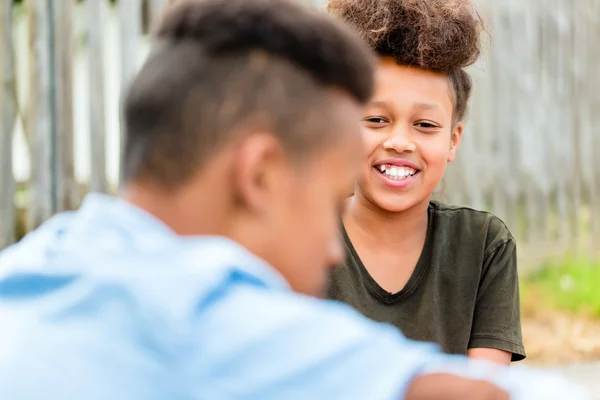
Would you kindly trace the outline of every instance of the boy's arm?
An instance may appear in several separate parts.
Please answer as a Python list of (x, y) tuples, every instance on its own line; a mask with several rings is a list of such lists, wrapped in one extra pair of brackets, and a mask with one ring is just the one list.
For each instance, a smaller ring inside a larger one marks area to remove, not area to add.
[(521, 330), (519, 288), (517, 266), (516, 245), (515, 240), (511, 239), (492, 249), (486, 257), (483, 268), (483, 277), (480, 283), (474, 313), (468, 355), (477, 358), (482, 358), (502, 364), (510, 364), (510, 361), (518, 361), (525, 358)]
[(477, 359), (482, 359), (506, 366), (510, 365), (513, 354), (510, 352), (493, 348), (473, 348), (468, 350), (467, 355), (472, 358)]
[[(393, 327), (369, 321), (347, 306), (285, 293), (263, 293), (255, 289), (241, 289), (199, 316), (191, 337), (198, 345), (187, 352), (188, 360), (185, 370), (190, 382), (204, 398), (289, 399), (311, 398), (378, 399), (394, 400), (461, 399), (507, 399), (507, 394), (498, 388), (509, 391), (513, 399), (521, 400), (550, 399), (556, 397), (535, 397), (536, 391), (548, 381), (531, 378), (512, 369), (471, 360), (461, 356), (442, 355), (434, 345), (410, 341)], [(555, 392), (572, 394), (571, 387), (557, 381), (553, 384)]]
[(437, 345), (408, 342), (395, 327), (370, 322), (345, 305), (304, 297), (290, 293), (265, 293), (251, 288), (241, 289), (199, 316), (196, 329), (191, 330), (199, 345), (193, 353), (189, 353), (190, 382), (206, 398), (286, 399), (324, 398), (401, 400), (413, 379), (426, 364), (426, 360), (438, 354)]
[(427, 374), (415, 378), (410, 385), (405, 397), (406, 400), (460, 400), (469, 399), (492, 400), (509, 400), (509, 393), (503, 390), (491, 383), (486, 381), (479, 381), (463, 378), (448, 374)]

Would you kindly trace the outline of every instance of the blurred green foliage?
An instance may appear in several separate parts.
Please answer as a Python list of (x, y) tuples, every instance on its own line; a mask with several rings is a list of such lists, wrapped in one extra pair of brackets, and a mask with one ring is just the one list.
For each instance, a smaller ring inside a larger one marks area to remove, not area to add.
[(600, 263), (596, 263), (586, 259), (573, 257), (567, 258), (560, 262), (548, 263), (534, 272), (522, 278), (520, 283), (522, 303), (529, 311), (533, 308), (542, 309), (546, 308), (559, 310), (578, 315), (583, 315), (600, 318)]

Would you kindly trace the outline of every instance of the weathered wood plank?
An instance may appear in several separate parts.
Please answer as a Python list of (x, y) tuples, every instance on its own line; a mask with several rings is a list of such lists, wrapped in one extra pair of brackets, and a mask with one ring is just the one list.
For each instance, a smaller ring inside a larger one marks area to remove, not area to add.
[(591, 26), (589, 31), (588, 42), (590, 46), (585, 48), (590, 54), (589, 65), (590, 74), (585, 76), (585, 80), (590, 89), (590, 107), (589, 120), (591, 140), (590, 151), (592, 153), (590, 159), (590, 198), (589, 202), (591, 225), (591, 236), (590, 245), (593, 255), (596, 259), (600, 259), (600, 158), (598, 155), (598, 149), (600, 149), (600, 112), (600, 79), (598, 78), (597, 69), (600, 64), (600, 46), (598, 46), (598, 39), (600, 36), (600, 1), (593, 1), (589, 11), (590, 21)]
[(50, 101), (53, 91), (51, 87), (51, 67), (49, 14), (47, 8), (47, 0), (30, 0), (26, 3), (28, 16), (29, 32), (29, 91), (26, 127), (29, 131), (28, 135), (31, 140), (31, 156), (32, 162), (30, 186), (30, 199), (28, 225), (31, 230), (47, 220), (53, 213), (55, 208), (55, 198), (53, 191), (53, 151), (54, 146), (52, 134), (52, 109)]
[(11, 244), (15, 238), (15, 208), (14, 204), (15, 184), (12, 169), (12, 141), (14, 124), (17, 112), (16, 95), (16, 80), (14, 68), (14, 54), (12, 36), (12, 3), (4, 1), (0, 7), (0, 119), (0, 245), (1, 249)]
[(580, 42), (584, 39), (581, 35), (581, 25), (577, 22), (585, 18), (578, 10), (582, 4), (576, 5), (572, 1), (565, 5), (565, 16), (571, 21), (569, 33), (569, 43), (566, 54), (568, 62), (568, 91), (566, 95), (571, 108), (570, 112), (572, 151), (571, 157), (572, 161), (571, 173), (568, 179), (570, 186), (570, 204), (569, 217), (571, 237), (570, 244), (574, 252), (579, 253), (580, 236), (582, 183), (583, 174), (581, 140), (582, 142), (582, 125), (581, 114), (585, 101), (582, 97), (584, 93), (580, 85), (580, 76), (582, 59), (584, 55), (579, 48)]
[(570, 120), (571, 114), (567, 96), (568, 92), (568, 47), (570, 43), (570, 22), (565, 16), (565, 0), (558, 0), (554, 12), (557, 34), (557, 38), (553, 60), (556, 66), (554, 78), (555, 82), (556, 110), (556, 123), (553, 130), (552, 141), (555, 161), (553, 167), (549, 172), (555, 175), (557, 187), (556, 198), (558, 214), (558, 236), (561, 244), (569, 243), (571, 236), (569, 218), (569, 180), (572, 169), (570, 151), (572, 143), (569, 139), (571, 131)]
[[(537, 50), (531, 53), (536, 61), (533, 71), (534, 75), (534, 92), (532, 96), (541, 100), (535, 106), (538, 133), (538, 143), (535, 154), (539, 154), (540, 160), (538, 166), (538, 172), (546, 171), (548, 166), (551, 153), (547, 134), (549, 128), (547, 115), (548, 111), (547, 104), (553, 99), (548, 95), (550, 86), (549, 71), (547, 67), (548, 53), (547, 49), (552, 43), (546, 39), (549, 32), (550, 14), (547, 8), (539, 6), (536, 2), (534, 8), (537, 22), (535, 30), (537, 34), (536, 41)], [(531, 229), (530, 242), (534, 248), (549, 242), (551, 237), (550, 222), (552, 176), (546, 173), (539, 173), (536, 177), (538, 191), (530, 201), (530, 212), (537, 212), (535, 228)]]
[(494, 43), (491, 50), (491, 64), (490, 73), (491, 87), (494, 94), (493, 101), (493, 128), (490, 153), (494, 154), (491, 172), (495, 183), (492, 189), (492, 209), (501, 219), (507, 219), (509, 205), (505, 189), (508, 176), (508, 136), (511, 130), (507, 125), (510, 121), (510, 117), (507, 113), (509, 102), (507, 89), (510, 85), (509, 76), (503, 66), (506, 55), (505, 47), (509, 41), (510, 29), (510, 19), (504, 6), (494, 1), (490, 6), (490, 12), (492, 20)]
[(56, 165), (56, 211), (60, 211), (73, 209), (79, 202), (74, 173), (74, 150), (73, 125), (74, 121), (73, 108), (73, 57), (74, 53), (73, 20), (73, 14), (74, 0), (64, 0), (53, 3), (53, 20), (54, 47), (53, 51), (54, 75), (51, 79), (55, 81), (54, 102), (55, 106), (54, 113), (56, 142), (55, 147), (56, 155), (55, 159)]
[(106, 0), (87, 0), (86, 4), (87, 10), (87, 34), (89, 50), (89, 105), (90, 115), (91, 173), (89, 185), (89, 190), (93, 192), (108, 192), (108, 185), (106, 171), (106, 142), (105, 109), (104, 105), (105, 97), (104, 50), (103, 34), (106, 16)]
[(500, 105), (501, 109), (496, 111), (503, 113), (504, 137), (498, 138), (504, 142), (504, 152), (505, 164), (501, 175), (507, 203), (506, 216), (506, 222), (515, 237), (520, 241), (523, 236), (523, 208), (521, 200), (523, 196), (524, 176), (522, 169), (523, 161), (522, 155), (524, 129), (531, 129), (531, 127), (525, 128), (521, 122), (525, 105), (523, 97), (523, 82), (525, 75), (526, 59), (523, 55), (523, 48), (527, 16), (524, 2), (511, 0), (505, 4), (505, 17), (508, 21), (505, 37), (504, 58), (511, 54), (512, 60), (511, 64), (504, 63), (502, 73), (506, 75), (505, 103)]
[(540, 105), (530, 101), (539, 89), (539, 80), (537, 76), (540, 75), (541, 65), (539, 43), (540, 28), (538, 28), (543, 21), (543, 17), (532, 2), (526, 2), (525, 9), (527, 19), (524, 25), (525, 33), (522, 39), (519, 56), (524, 61), (523, 66), (522, 98), (518, 126), (528, 126), (527, 132), (522, 132), (521, 138), (522, 148), (522, 154), (528, 154), (520, 159), (522, 166), (519, 185), (524, 190), (525, 202), (524, 206), (525, 232), (524, 239), (528, 246), (532, 247), (539, 244), (544, 231), (539, 222), (543, 217), (542, 211), (544, 207), (539, 203), (544, 199), (545, 178), (535, 173), (543, 167), (544, 157), (544, 152), (529, 152), (528, 149), (542, 147), (544, 142), (542, 130), (543, 116)]
[[(119, 17), (120, 33), (121, 55), (121, 99), (125, 91), (138, 68), (139, 58), (138, 46), (141, 33), (141, 0), (131, 0), (119, 2)], [(125, 129), (122, 116), (121, 114), (121, 155), (124, 148), (124, 133)], [(120, 171), (122, 177), (122, 167)]]

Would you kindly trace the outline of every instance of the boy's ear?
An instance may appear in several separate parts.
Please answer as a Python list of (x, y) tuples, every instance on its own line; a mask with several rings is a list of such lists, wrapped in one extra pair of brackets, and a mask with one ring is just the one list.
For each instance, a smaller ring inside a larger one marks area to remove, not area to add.
[(456, 153), (460, 144), (464, 127), (464, 125), (461, 121), (455, 124), (455, 125), (451, 134), (450, 147), (447, 162), (453, 162), (456, 157)]
[(283, 175), (285, 163), (285, 153), (279, 140), (269, 133), (256, 133), (249, 135), (242, 139), (237, 148), (234, 163), (234, 187), (238, 201), (252, 212), (260, 213), (271, 206), (272, 199), (286, 179)]

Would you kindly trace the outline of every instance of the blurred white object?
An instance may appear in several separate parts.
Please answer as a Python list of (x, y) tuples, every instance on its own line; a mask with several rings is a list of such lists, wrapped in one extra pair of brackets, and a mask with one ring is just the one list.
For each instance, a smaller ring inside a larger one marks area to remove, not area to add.
[(457, 356), (453, 356), (441, 361), (437, 360), (429, 364), (424, 373), (447, 373), (472, 379), (489, 381), (509, 392), (512, 400), (529, 400), (534, 399), (555, 400), (591, 400), (591, 394), (584, 388), (571, 382), (559, 373), (539, 370), (520, 365), (507, 368), (482, 360), (470, 360)]

